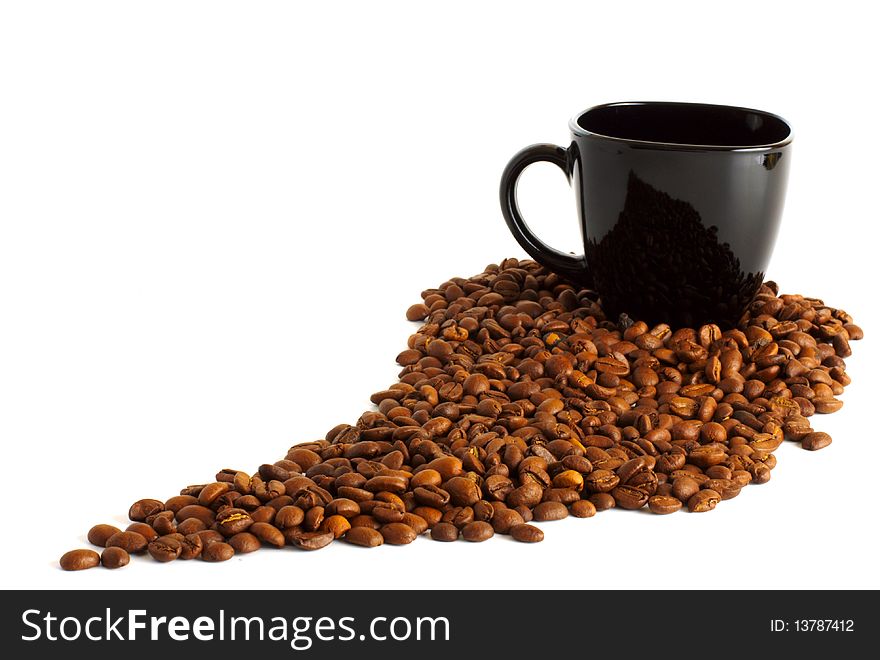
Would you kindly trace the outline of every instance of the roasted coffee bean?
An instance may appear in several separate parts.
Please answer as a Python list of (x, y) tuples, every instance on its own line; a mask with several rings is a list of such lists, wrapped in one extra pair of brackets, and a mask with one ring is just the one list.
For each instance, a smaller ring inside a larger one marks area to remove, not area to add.
[(158, 500), (152, 499), (141, 499), (136, 502), (130, 507), (128, 515), (130, 520), (138, 522), (144, 522), (148, 517), (164, 510), (164, 503)]
[(513, 509), (505, 508), (502, 509), (496, 508), (491, 519), (491, 523), (495, 532), (502, 534), (507, 534), (512, 527), (525, 522), (523, 518), (519, 512)]
[(461, 535), (464, 540), (471, 542), (479, 542), (486, 541), (494, 535), (493, 527), (489, 523), (482, 521), (474, 521), (464, 526), (461, 530)]
[(62, 569), (66, 571), (77, 571), (97, 567), (100, 562), (100, 556), (94, 550), (86, 549), (78, 549), (67, 552), (61, 557), (59, 562)]
[(591, 495), (588, 499), (588, 501), (593, 504), (598, 513), (615, 507), (616, 505), (614, 498), (609, 493), (598, 493)]
[(510, 531), (511, 537), (518, 541), (526, 543), (534, 543), (543, 541), (544, 537), (543, 531), (537, 527), (529, 524), (522, 524), (513, 527)]
[(215, 518), (214, 512), (210, 509), (204, 506), (197, 504), (185, 506), (178, 510), (176, 514), (177, 521), (179, 523), (191, 518), (195, 518), (201, 521), (206, 527), (210, 527), (213, 523)]
[(700, 484), (694, 477), (688, 476), (682, 476), (673, 480), (671, 495), (682, 502), (686, 502), (695, 494), (700, 490)]
[(178, 558), (182, 550), (180, 541), (175, 538), (167, 536), (162, 536), (150, 542), (147, 548), (149, 553), (156, 561), (163, 562), (168, 562)]
[(570, 505), (569, 510), (572, 516), (579, 518), (589, 518), (594, 516), (598, 512), (596, 507), (590, 500), (579, 500)]
[(534, 507), (533, 512), (534, 520), (539, 522), (544, 521), (560, 520), (568, 516), (569, 512), (567, 507), (563, 504), (559, 502), (545, 501)]
[(715, 491), (710, 489), (703, 489), (698, 492), (689, 498), (687, 505), (690, 512), (704, 512), (711, 511), (721, 500), (721, 495)]
[(123, 549), (118, 547), (110, 547), (103, 550), (100, 557), (101, 564), (106, 568), (111, 569), (121, 568), (129, 564), (130, 560), (130, 554)]
[[(284, 529), (300, 525), (304, 519), (304, 513), (302, 509), (293, 505), (289, 505), (282, 508), (276, 513), (273, 524), (280, 529)], [(357, 504), (350, 500), (343, 501), (352, 503), (355, 516), (359, 510)], [(331, 502), (328, 508), (332, 506), (334, 502)], [(337, 503), (343, 500), (336, 500)], [(338, 506), (333, 509), (337, 510)]]
[(668, 514), (676, 512), (682, 508), (682, 502), (678, 499), (672, 496), (654, 495), (648, 499), (648, 507), (652, 513), (659, 514)]
[(135, 522), (128, 526), (125, 531), (134, 532), (141, 535), (149, 542), (159, 537), (159, 534), (149, 525), (145, 523)]
[(624, 484), (619, 486), (612, 490), (610, 494), (614, 498), (616, 505), (622, 508), (632, 510), (639, 509), (645, 506), (649, 499), (650, 495), (644, 491), (633, 486)]
[(189, 518), (178, 525), (177, 526), (177, 532), (186, 536), (200, 532), (205, 529), (205, 523), (196, 518)]
[(234, 556), (235, 552), (234, 548), (229, 544), (225, 542), (215, 542), (203, 547), (200, 557), (203, 561), (210, 562), (220, 562), (229, 560)]
[(262, 545), (259, 539), (253, 534), (249, 532), (241, 532), (229, 538), (227, 542), (233, 549), (236, 555), (250, 553), (260, 549)]
[(824, 448), (831, 444), (832, 440), (831, 436), (829, 434), (822, 432), (813, 432), (808, 434), (801, 439), (801, 445), (804, 449), (811, 450), (816, 450)]
[(285, 538), (292, 545), (303, 550), (317, 550), (327, 546), (334, 538), (332, 532), (319, 532), (321, 531), (310, 532), (302, 531), (294, 529), (288, 530), (291, 534), (285, 534)]
[(453, 505), (462, 506), (471, 506), (480, 500), (481, 494), (479, 486), (471, 479), (464, 477), (454, 477), (445, 483), (445, 489), (449, 494)]
[(197, 534), (188, 534), (180, 541), (181, 547), (181, 552), (178, 558), (182, 560), (189, 560), (200, 556), (204, 546), (202, 537)]
[(246, 510), (235, 508), (228, 508), (218, 513), (216, 517), (216, 527), (218, 531), (226, 537), (230, 537), (238, 533), (245, 531), (255, 523)]
[(368, 527), (353, 527), (344, 534), (343, 540), (349, 543), (365, 547), (376, 547), (384, 543), (383, 535), (378, 531)]
[[(687, 505), (690, 511), (710, 511), (720, 500), (735, 497), (745, 485), (767, 483), (776, 464), (774, 452), (785, 439), (799, 441), (806, 450), (829, 445), (831, 437), (810, 427), (810, 415), (836, 412), (842, 405), (840, 395), (851, 381), (844, 362), (863, 333), (848, 314), (811, 297), (780, 295), (774, 282), (761, 286), (737, 327), (724, 330), (713, 324), (673, 329), (667, 324), (605, 318), (595, 295), (528, 260), (508, 259), (469, 279), (455, 278), (423, 292), (421, 301), (407, 309), (406, 318), (422, 322), (397, 358), (403, 368), (397, 383), (369, 397), (375, 407), (352, 422), (335, 425), (323, 438), (294, 445), (279, 461), (263, 463), (254, 472), (225, 468), (216, 472), (216, 481), (186, 487), (164, 502), (146, 498), (131, 505), (132, 526), (124, 532), (102, 524), (89, 531), (90, 543), (142, 552), (152, 541), (153, 553), (165, 558), (175, 553), (164, 546), (180, 543), (180, 559), (210, 550), (207, 560), (266, 544), (318, 549), (337, 537), (356, 544), (407, 543), (431, 528), (433, 538), (458, 538), (460, 528), (475, 539), (491, 533), (515, 533), (523, 540), (537, 540), (539, 532), (528, 521), (589, 516), (614, 507), (668, 513)], [(698, 256), (699, 263), (727, 263), (722, 252)], [(663, 272), (657, 283), (675, 276)]]
[(433, 526), (430, 533), (432, 539), (437, 541), (448, 542), (457, 540), (459, 536), (459, 528), (450, 523), (440, 522)]
[(203, 530), (194, 534), (201, 539), (204, 547), (215, 542), (222, 542), (226, 540), (224, 536), (215, 530)]
[(249, 527), (247, 531), (259, 539), (263, 545), (271, 546), (279, 548), (284, 547), (285, 543), (285, 537), (277, 528), (267, 523), (259, 522), (255, 522)]
[(324, 519), (320, 527), (320, 531), (328, 531), (332, 533), (335, 539), (341, 538), (347, 531), (351, 529), (351, 525), (348, 519), (338, 514), (336, 515), (332, 515)]
[(89, 531), (87, 537), (88, 541), (92, 544), (102, 548), (106, 547), (107, 540), (115, 534), (120, 532), (121, 530), (114, 526), (106, 524), (99, 524), (92, 527)]
[(400, 522), (394, 522), (383, 525), (379, 530), (386, 543), (393, 545), (405, 545), (410, 543), (416, 539), (417, 535), (415, 531), (410, 527)]
[(106, 547), (117, 547), (121, 548), (130, 554), (134, 554), (142, 552), (147, 549), (148, 541), (144, 536), (136, 532), (130, 531), (123, 531), (112, 535), (106, 542)]
[(417, 535), (421, 535), (427, 531), (429, 527), (428, 523), (425, 519), (418, 515), (413, 513), (405, 513), (402, 522), (414, 530)]

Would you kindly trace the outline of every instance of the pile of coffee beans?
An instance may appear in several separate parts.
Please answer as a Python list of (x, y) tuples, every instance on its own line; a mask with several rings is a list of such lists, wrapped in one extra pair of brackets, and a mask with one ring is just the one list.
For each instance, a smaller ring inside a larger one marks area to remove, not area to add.
[(126, 566), (132, 553), (147, 553), (159, 562), (198, 558), (215, 563), (265, 547), (317, 550), (337, 540), (364, 547), (408, 544), (424, 533), (434, 540), (482, 542), (499, 533), (528, 544), (543, 540), (543, 531), (530, 522), (589, 517), (609, 509), (647, 509), (653, 513), (706, 512), (737, 496), (745, 485), (767, 483), (776, 464), (775, 450), (788, 439), (811, 451), (829, 446), (832, 437), (811, 427), (811, 416), (840, 410), (843, 388), (851, 382), (844, 361), (862, 331), (847, 313), (801, 295), (779, 295), (774, 282), (764, 284), (738, 328), (723, 330), (714, 325), (681, 329), (605, 317), (594, 292), (577, 288), (532, 261), (508, 259), (469, 279), (455, 278), (422, 294), (423, 302), (408, 308), (407, 319), (424, 322), (396, 359), (403, 368), (397, 383), (372, 395), (373, 408), (352, 424), (338, 424), (322, 439), (293, 446), (282, 460), (261, 465), (255, 473), (223, 468), (211, 483), (188, 486), (168, 500), (144, 499), (131, 505), (127, 530), (100, 523), (89, 531), (88, 541), (104, 551), (74, 550), (60, 558), (64, 570)]

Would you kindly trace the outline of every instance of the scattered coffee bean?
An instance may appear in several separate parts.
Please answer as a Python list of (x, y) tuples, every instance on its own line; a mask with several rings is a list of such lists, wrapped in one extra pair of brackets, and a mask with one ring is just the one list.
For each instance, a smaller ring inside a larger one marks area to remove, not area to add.
[(569, 510), (565, 505), (559, 502), (546, 501), (537, 505), (533, 510), (533, 519), (536, 521), (553, 521), (563, 519), (569, 515)]
[(431, 529), (431, 538), (436, 541), (447, 542), (454, 541), (458, 539), (460, 531), (456, 526), (450, 523), (440, 522), (435, 525)]
[(489, 539), (494, 535), (494, 531), (492, 527), (489, 523), (482, 521), (474, 521), (464, 526), (461, 530), (461, 535), (464, 540), (471, 542), (481, 542)]
[(544, 537), (544, 532), (538, 527), (528, 524), (522, 524), (513, 527), (510, 531), (510, 534), (515, 540), (526, 543), (534, 543), (543, 541)]
[(253, 534), (249, 532), (241, 532), (229, 538), (227, 542), (233, 549), (236, 555), (241, 554), (246, 554), (260, 549), (262, 544), (258, 538)]
[(121, 530), (114, 526), (106, 524), (99, 524), (92, 527), (87, 534), (87, 538), (90, 543), (94, 545), (102, 548), (106, 547), (106, 543), (109, 538), (115, 534), (120, 532)]
[(234, 556), (235, 552), (232, 546), (225, 542), (216, 542), (208, 545), (203, 548), (200, 556), (203, 561), (210, 562), (220, 562), (229, 560)]
[(801, 439), (802, 448), (809, 450), (816, 450), (821, 449), (830, 445), (833, 440), (829, 434), (822, 432), (813, 432), (808, 434)]
[(713, 490), (709, 489), (704, 489), (693, 495), (688, 501), (688, 508), (690, 512), (707, 512), (713, 510), (721, 500), (720, 494)]
[(393, 545), (405, 545), (410, 543), (416, 539), (417, 535), (413, 529), (403, 523), (397, 522), (384, 524), (379, 530), (386, 543)]
[(383, 535), (378, 531), (368, 527), (351, 527), (342, 538), (345, 541), (352, 544), (370, 548), (382, 545), (384, 541)]
[(113, 535), (106, 541), (106, 547), (117, 547), (121, 548), (130, 554), (134, 554), (142, 552), (147, 549), (148, 541), (144, 536), (139, 533), (131, 531), (123, 531)]
[(652, 513), (659, 514), (668, 514), (676, 512), (682, 508), (682, 502), (677, 498), (670, 496), (654, 495), (648, 499), (648, 507)]
[(88, 549), (78, 549), (67, 552), (61, 557), (59, 562), (62, 569), (66, 571), (78, 571), (96, 567), (100, 562), (100, 556), (94, 550)]
[(118, 547), (110, 547), (103, 550), (100, 558), (102, 566), (109, 569), (114, 569), (123, 567), (129, 564), (130, 560), (130, 554), (123, 549)]
[(182, 550), (180, 541), (173, 537), (163, 536), (149, 542), (147, 549), (150, 555), (156, 560), (160, 562), (168, 562), (178, 558)]
[(590, 500), (580, 500), (570, 504), (569, 511), (572, 516), (579, 518), (589, 518), (594, 516), (598, 512), (595, 506)]

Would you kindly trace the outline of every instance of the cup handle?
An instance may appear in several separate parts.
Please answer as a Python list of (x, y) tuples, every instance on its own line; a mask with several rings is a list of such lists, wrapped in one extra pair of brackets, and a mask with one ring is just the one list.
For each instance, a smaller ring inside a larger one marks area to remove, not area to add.
[(588, 283), (592, 281), (589, 273), (584, 255), (577, 256), (564, 253), (547, 245), (532, 232), (523, 218), (518, 206), (516, 188), (519, 177), (525, 168), (534, 163), (542, 161), (553, 163), (561, 169), (570, 183), (571, 177), (568, 161), (568, 150), (560, 146), (549, 144), (536, 144), (520, 150), (510, 161), (503, 172), (500, 189), (500, 199), (503, 215), (509, 229), (522, 248), (540, 264), (578, 283)]

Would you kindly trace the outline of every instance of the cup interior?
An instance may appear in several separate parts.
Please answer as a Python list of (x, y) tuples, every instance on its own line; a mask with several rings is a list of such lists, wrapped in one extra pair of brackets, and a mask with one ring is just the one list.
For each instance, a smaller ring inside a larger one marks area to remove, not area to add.
[(576, 120), (577, 127), (589, 133), (614, 139), (672, 145), (723, 148), (750, 148), (775, 146), (789, 139), (792, 129), (783, 119), (772, 114), (756, 110), (728, 106), (682, 103), (634, 102), (630, 103), (618, 103), (595, 107), (583, 113)]

